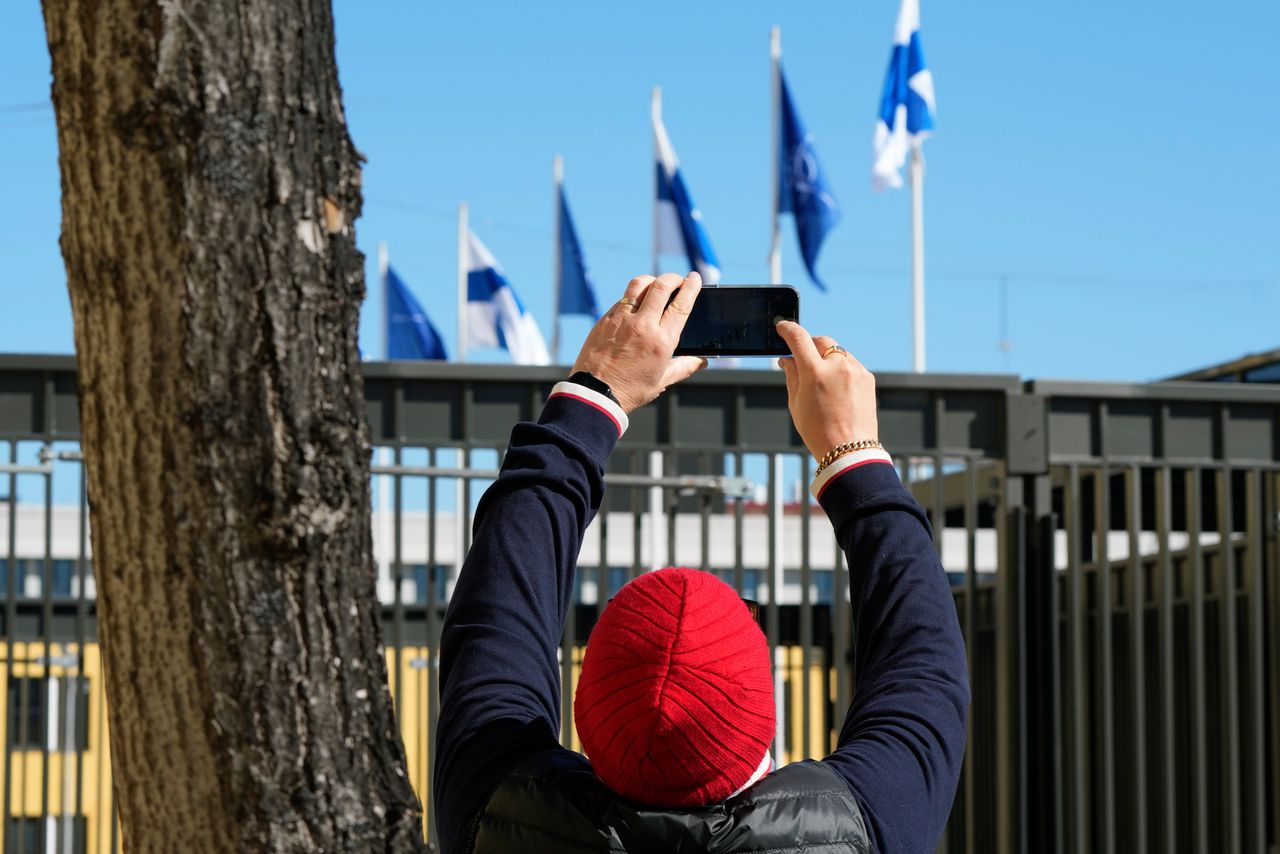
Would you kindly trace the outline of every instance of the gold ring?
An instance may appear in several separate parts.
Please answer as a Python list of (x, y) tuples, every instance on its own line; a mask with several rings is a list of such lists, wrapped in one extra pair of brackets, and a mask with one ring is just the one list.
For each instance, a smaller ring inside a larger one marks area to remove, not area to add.
[(634, 298), (628, 297), (624, 297), (619, 300), (617, 304), (623, 306), (629, 306), (634, 307), (638, 305), (638, 300)]
[(833, 344), (824, 351), (822, 358), (824, 359), (832, 353), (837, 352), (841, 353), (846, 356), (850, 355), (846, 349), (837, 344)]

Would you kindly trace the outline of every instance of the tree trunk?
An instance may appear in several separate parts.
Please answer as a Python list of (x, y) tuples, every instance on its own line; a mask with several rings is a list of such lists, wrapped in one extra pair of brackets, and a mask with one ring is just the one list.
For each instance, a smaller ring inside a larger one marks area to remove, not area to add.
[(368, 440), (357, 346), (357, 321), (365, 283), (352, 225), (361, 208), (359, 157), (347, 133), (336, 72), (330, 0), (44, 0), (60, 151), (64, 255), (75, 323), (82, 421), (109, 708), (115, 790), (127, 851), (422, 851), (420, 805), (409, 783), (388, 687), (371, 553)]

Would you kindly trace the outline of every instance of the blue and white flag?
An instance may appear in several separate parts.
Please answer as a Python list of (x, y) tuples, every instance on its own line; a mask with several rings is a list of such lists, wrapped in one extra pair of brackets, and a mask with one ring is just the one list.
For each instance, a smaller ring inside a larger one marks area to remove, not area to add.
[(556, 249), (559, 253), (558, 312), (562, 315), (588, 315), (597, 321), (601, 317), (592, 283), (570, 213), (562, 186), (559, 191), (558, 218), (559, 245)]
[(391, 360), (446, 360), (447, 355), (440, 335), (413, 294), (391, 268), (387, 267), (384, 278), (385, 297), (387, 301), (386, 327), (387, 357)]
[(778, 76), (780, 95), (779, 162), (778, 213), (791, 212), (795, 221), (798, 240), (809, 277), (820, 290), (827, 290), (815, 271), (819, 249), (827, 233), (840, 218), (839, 207), (819, 163), (811, 134), (805, 131), (794, 105), (780, 66)]
[(902, 187), (901, 170), (912, 147), (919, 147), (934, 126), (935, 100), (933, 79), (925, 64), (919, 32), (920, 23), (919, 0), (901, 0), (890, 61), (884, 85), (874, 139), (875, 159), (873, 170), (873, 185), (878, 189)]
[(551, 361), (544, 339), (535, 322), (511, 287), (493, 256), (472, 231), (468, 230), (467, 259), (467, 347), (499, 347), (507, 349), (516, 364), (548, 365)]
[(688, 257), (689, 267), (699, 273), (706, 284), (716, 284), (719, 280), (719, 263), (706, 235), (701, 216), (692, 199), (679, 168), (679, 164), (661, 118), (659, 106), (656, 97), (652, 114), (655, 145), (656, 168), (655, 251), (659, 254), (682, 254)]

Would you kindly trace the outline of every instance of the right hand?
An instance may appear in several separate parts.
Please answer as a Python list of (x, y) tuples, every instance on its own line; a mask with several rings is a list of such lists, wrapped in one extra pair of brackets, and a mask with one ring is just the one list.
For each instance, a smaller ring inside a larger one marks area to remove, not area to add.
[(822, 354), (837, 342), (827, 336), (812, 337), (799, 323), (783, 320), (775, 327), (789, 347), (793, 357), (778, 359), (786, 378), (789, 409), (797, 431), (812, 455), (819, 460), (836, 445), (867, 439), (879, 439), (874, 376), (853, 356), (836, 351), (824, 358)]

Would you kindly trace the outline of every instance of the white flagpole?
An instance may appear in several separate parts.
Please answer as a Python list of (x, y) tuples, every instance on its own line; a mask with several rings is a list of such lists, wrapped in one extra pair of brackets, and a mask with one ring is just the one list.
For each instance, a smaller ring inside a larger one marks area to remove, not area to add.
[(779, 208), (780, 199), (779, 195), (780, 183), (779, 164), (781, 142), (780, 135), (780, 28), (776, 26), (771, 29), (770, 48), (772, 79), (772, 177), (771, 194), (772, 198), (771, 221), (771, 247), (768, 258), (771, 284), (778, 284), (782, 283)]
[(923, 196), (924, 164), (919, 145), (913, 145), (909, 169), (912, 198), (912, 315), (913, 371), (918, 374), (925, 372), (924, 241)]
[(563, 157), (558, 154), (554, 156), (553, 167), (554, 195), (553, 292), (554, 297), (553, 314), (553, 324), (551, 354), (553, 364), (558, 363), (561, 324), (560, 323), (561, 291), (563, 274), (561, 219), (561, 190), (563, 178)]
[(467, 346), (467, 294), (468, 240), (468, 211), (466, 202), (461, 202), (458, 209), (458, 265), (457, 278), (458, 300), (458, 362), (465, 362)]
[(658, 124), (661, 120), (661, 88), (656, 86), (652, 89), (651, 108), (651, 118), (653, 126), (654, 153), (651, 165), (654, 177), (652, 238), (651, 271), (654, 276), (660, 275), (658, 242), (659, 226), (658, 193), (659, 187), (657, 173), (658, 165), (661, 161), (661, 154), (659, 150), (657, 131)]
[(387, 274), (389, 265), (388, 254), (388, 247), (386, 241), (380, 241), (378, 245), (378, 265), (380, 282), (382, 289), (382, 324), (384, 359), (390, 360), (389, 345), (389, 291)]
[[(379, 589), (383, 582), (391, 583), (391, 556), (394, 550), (391, 541), (393, 537), (393, 520), (388, 509), (390, 505), (389, 478), (385, 475), (378, 475), (378, 504), (377, 508), (378, 526), (378, 537), (375, 550)], [(389, 290), (389, 256), (387, 243), (383, 241), (378, 243), (378, 264), (383, 300), (383, 331), (384, 359), (390, 361), (389, 320), (390, 309)], [(389, 466), (392, 461), (388, 447), (380, 447), (378, 453), (378, 461), (380, 466)]]
[[(658, 124), (661, 120), (661, 88), (656, 86), (652, 89), (651, 110), (651, 118), (653, 126), (654, 153), (651, 166), (654, 177), (652, 239), (651, 271), (654, 276), (660, 275), (658, 236), (659, 232), (658, 183), (658, 165), (661, 161), (657, 132)], [(661, 487), (655, 486), (649, 490), (650, 505), (649, 509), (650, 571), (656, 570), (662, 566), (662, 557), (660, 552), (662, 529), (662, 503), (663, 491)], [(656, 479), (663, 475), (664, 467), (663, 454), (659, 450), (650, 453), (650, 476)]]

